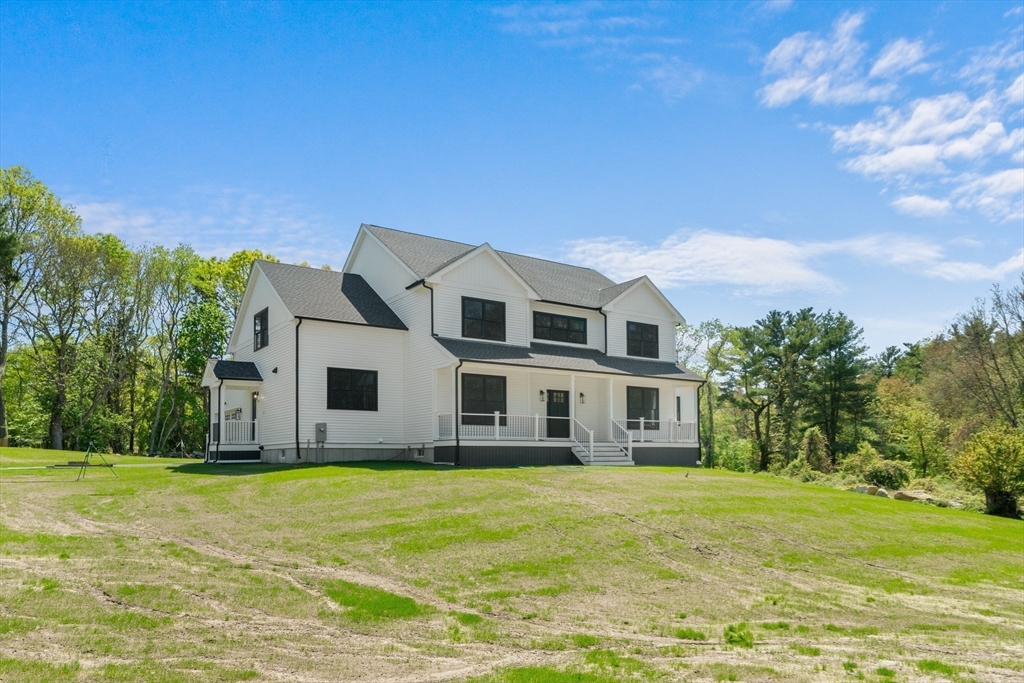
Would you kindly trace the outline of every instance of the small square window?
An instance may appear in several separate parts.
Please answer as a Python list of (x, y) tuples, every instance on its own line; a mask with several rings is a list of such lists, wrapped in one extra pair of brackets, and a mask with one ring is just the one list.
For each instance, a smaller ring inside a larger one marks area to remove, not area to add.
[(627, 322), (627, 355), (640, 357), (659, 358), (658, 337), (658, 325), (633, 322)]
[(495, 341), (505, 341), (505, 303), (501, 302), (463, 297), (462, 302), (462, 336), (466, 338), (484, 339)]

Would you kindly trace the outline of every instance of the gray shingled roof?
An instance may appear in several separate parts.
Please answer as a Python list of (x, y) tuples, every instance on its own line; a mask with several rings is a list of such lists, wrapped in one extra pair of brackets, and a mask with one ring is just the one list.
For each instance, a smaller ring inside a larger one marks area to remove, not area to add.
[(259, 261), (259, 266), (267, 277), (290, 312), (298, 317), (359, 324), (404, 330), (408, 329), (401, 320), (360, 275), (264, 261)]
[(673, 363), (653, 360), (608, 356), (597, 350), (585, 347), (573, 347), (535, 343), (528, 347), (521, 347), (459, 339), (435, 338), (438, 343), (454, 356), (462, 360), (521, 366), (624, 375), (635, 375), (679, 380), (704, 381), (700, 376)]
[(213, 370), (214, 376), (219, 379), (228, 380), (239, 380), (262, 381), (262, 377), (258, 369), (254, 363), (249, 362), (218, 360), (215, 364)]
[[(603, 304), (601, 290), (615, 286), (614, 282), (595, 270), (502, 251), (498, 251), (499, 256), (545, 300), (555, 302), (597, 309)], [(365, 228), (380, 240), (420, 278), (427, 277), (476, 248), (472, 245), (365, 224)]]

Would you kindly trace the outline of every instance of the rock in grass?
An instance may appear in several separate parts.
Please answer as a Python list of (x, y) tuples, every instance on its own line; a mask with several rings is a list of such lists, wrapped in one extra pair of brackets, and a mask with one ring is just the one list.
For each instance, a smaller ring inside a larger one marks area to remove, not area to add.
[(883, 488), (878, 488), (874, 494), (875, 496), (887, 498), (889, 497), (888, 492)]
[(894, 494), (893, 498), (897, 500), (908, 501), (923, 501), (932, 500), (934, 497), (926, 491), (922, 490), (906, 490), (904, 491), (899, 491)]
[(873, 486), (868, 486), (866, 492), (869, 495), (875, 495), (878, 490), (879, 490), (879, 487), (875, 486), (871, 485)]
[(867, 485), (859, 485), (855, 487), (852, 490), (858, 493), (867, 493), (869, 488)]

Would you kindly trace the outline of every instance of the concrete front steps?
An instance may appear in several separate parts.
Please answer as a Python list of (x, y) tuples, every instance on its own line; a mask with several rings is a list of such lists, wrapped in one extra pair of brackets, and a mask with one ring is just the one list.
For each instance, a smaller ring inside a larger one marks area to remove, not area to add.
[(608, 443), (601, 443), (595, 442), (592, 460), (587, 458), (586, 451), (578, 446), (574, 445), (572, 449), (577, 458), (585, 465), (620, 466), (633, 466), (634, 462), (626, 455), (618, 445), (612, 442)]

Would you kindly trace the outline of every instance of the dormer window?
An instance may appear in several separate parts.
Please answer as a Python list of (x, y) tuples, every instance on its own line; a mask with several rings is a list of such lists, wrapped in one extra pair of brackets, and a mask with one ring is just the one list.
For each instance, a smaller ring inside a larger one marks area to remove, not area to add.
[(266, 308), (254, 315), (254, 350), (258, 350), (268, 345), (269, 341), (268, 309)]
[(627, 355), (631, 356), (651, 358), (659, 358), (658, 325), (633, 322), (627, 322)]
[(504, 342), (506, 337), (505, 332), (505, 303), (467, 297), (462, 297), (462, 337), (467, 338), (481, 339)]

